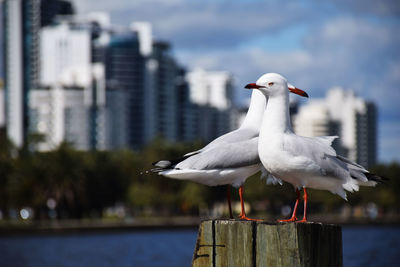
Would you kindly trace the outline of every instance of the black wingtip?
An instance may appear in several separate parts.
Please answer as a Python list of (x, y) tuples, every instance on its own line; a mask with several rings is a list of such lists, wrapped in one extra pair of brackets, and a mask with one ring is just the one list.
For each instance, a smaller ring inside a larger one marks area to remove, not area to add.
[(373, 173), (365, 173), (366, 176), (368, 180), (373, 181), (380, 183), (384, 183), (386, 181), (390, 180), (389, 178), (381, 176), (379, 176)]

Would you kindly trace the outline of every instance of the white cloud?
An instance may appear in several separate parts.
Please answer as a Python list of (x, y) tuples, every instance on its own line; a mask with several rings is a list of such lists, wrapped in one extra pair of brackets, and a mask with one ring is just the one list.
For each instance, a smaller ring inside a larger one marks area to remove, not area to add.
[(238, 75), (239, 79), (251, 77), (252, 73), (260, 74), (271, 71), (280, 72), (301, 84), (313, 90), (329, 88), (338, 85), (356, 90), (360, 95), (377, 101), (382, 108), (397, 108), (397, 102), (400, 96), (400, 90), (393, 90), (400, 82), (400, 53), (398, 49), (400, 45), (400, 30), (393, 26), (374, 24), (366, 20), (345, 17), (336, 19), (309, 31), (304, 40), (304, 48), (300, 50), (287, 52), (271, 53), (260, 48), (254, 48), (246, 50), (229, 49), (197, 53), (193, 53), (189, 50), (177, 53), (181, 61), (192, 66), (200, 66), (213, 69), (227, 69)]
[(158, 6), (172, 6), (182, 4), (186, 0), (133, 0), (135, 1), (129, 0), (71, 0), (77, 8), (78, 13), (82, 13), (83, 14), (87, 13), (92, 12), (95, 7), (96, 11), (102, 11), (113, 12), (126, 9), (126, 8), (133, 9), (142, 9), (142, 6), (146, 5), (150, 3), (153, 8), (158, 8)]
[(400, 90), (393, 90), (397, 84), (400, 84), (400, 75), (398, 75), (400, 66), (400, 53), (398, 48), (400, 45), (400, 31), (396, 24), (392, 26), (388, 25), (376, 24), (364, 19), (359, 19), (346, 17), (344, 18), (339, 18), (329, 22), (320, 29), (315, 31), (305, 39), (305, 49), (313, 54), (313, 61), (316, 67), (313, 71), (319, 74), (319, 76), (325, 77), (325, 81), (332, 85), (338, 84), (355, 89), (359, 94), (377, 101), (382, 108), (397, 108), (397, 101), (395, 97), (399, 97)]
[(296, 2), (280, 3), (273, 1), (266, 2), (262, 1), (185, 1), (181, 0), (169, 1), (153, 0), (143, 1), (132, 1), (122, 0), (106, 1), (102, 0), (98, 1), (87, 0), (83, 1), (76, 1), (77, 6), (81, 13), (86, 13), (92, 11), (110, 11), (113, 23), (127, 25), (132, 21), (149, 21), (153, 24), (156, 36), (172, 41), (177, 49), (185, 48), (207, 50), (224, 47), (234, 47), (244, 41), (256, 38), (261, 34), (277, 31), (293, 23), (299, 23), (307, 18), (307, 9)]

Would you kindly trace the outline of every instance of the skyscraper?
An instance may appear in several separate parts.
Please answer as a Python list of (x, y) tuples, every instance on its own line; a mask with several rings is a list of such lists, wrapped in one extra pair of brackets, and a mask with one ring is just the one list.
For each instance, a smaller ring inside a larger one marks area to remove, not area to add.
[(371, 166), (375, 164), (377, 160), (377, 112), (376, 105), (371, 102), (365, 102), (365, 107), (364, 112), (358, 112), (356, 116), (357, 141), (356, 142), (357, 146), (357, 151), (356, 153), (358, 161), (361, 164), (365, 166)]
[(186, 77), (189, 88), (189, 98), (194, 107), (196, 126), (197, 138), (201, 139), (204, 141), (209, 141), (229, 131), (233, 128), (233, 120), (231, 119), (233, 107), (233, 81), (232, 77), (228, 72), (220, 71), (207, 71), (200, 69), (198, 69), (187, 73)]
[(39, 145), (39, 149), (44, 150), (53, 149), (65, 140), (73, 144), (76, 148), (84, 150), (95, 149), (107, 149), (105, 122), (106, 116), (105, 104), (106, 100), (105, 72), (103, 63), (92, 63), (92, 31), (91, 24), (66, 21), (61, 21), (57, 24), (42, 28), (40, 46), (41, 50), (40, 57), (41, 67), (40, 86), (30, 92), (31, 124), (30, 131), (45, 134), (45, 142)]
[[(4, 20), (4, 29), (3, 33), (4, 47), (4, 77), (6, 116), (6, 126), (8, 138), (17, 146), (22, 146), (25, 142), (28, 134), (29, 122), (29, 93), (33, 88), (37, 87), (40, 73), (39, 60), (39, 31), (42, 24), (47, 24), (60, 12), (64, 14), (73, 12), (72, 8), (68, 1), (56, 0), (51, 1), (41, 0), (4, 0), (2, 8)], [(62, 6), (65, 8), (48, 8), (51, 6)], [(71, 7), (68, 11), (66, 6)]]
[(186, 142), (193, 141), (200, 138), (198, 130), (198, 122), (196, 121), (199, 107), (198, 105), (193, 103), (190, 99), (190, 92), (189, 85), (186, 79), (186, 70), (183, 68), (178, 68), (178, 75), (176, 79), (177, 93), (177, 137), (179, 141)]
[(118, 33), (111, 36), (111, 39), (106, 51), (106, 70), (107, 90), (122, 90), (126, 95), (128, 105), (126, 117), (128, 145), (132, 148), (138, 148), (142, 146), (144, 142), (144, 118), (145, 94), (144, 90), (145, 68), (145, 59), (139, 50), (139, 42), (137, 33), (130, 31)]
[(41, 39), (40, 46), (41, 55), (40, 56), (41, 67), (40, 84), (46, 86), (52, 85), (61, 81), (65, 72), (75, 71), (75, 76), (82, 76), (81, 79), (90, 79), (90, 77), (84, 77), (86, 73), (81, 73), (77, 70), (84, 69), (89, 69), (91, 62), (91, 33), (90, 28), (72, 24), (66, 21), (55, 25), (42, 28), (40, 35)]
[[(111, 26), (107, 15), (103, 13), (94, 13), (82, 16), (71, 16), (74, 12), (73, 7), (68, 0), (5, 0), (3, 9), (5, 25), (4, 37), (5, 43), (5, 96), (7, 135), (16, 145), (23, 146), (29, 130), (46, 134), (46, 141), (41, 145), (41, 149), (52, 149), (63, 141), (70, 141), (80, 149), (110, 149), (126, 147), (138, 150), (158, 136), (170, 141), (191, 141), (198, 138), (208, 141), (232, 129), (232, 80), (230, 75), (224, 72), (203, 72), (199, 74), (201, 87), (186, 78), (185, 69), (180, 67), (173, 56), (168, 42), (153, 40), (151, 25), (146, 22), (133, 22), (127, 30)], [(197, 94), (204, 94), (206, 98), (205, 102), (196, 98)]]
[(146, 78), (147, 76), (145, 87), (146, 102), (145, 125), (144, 124), (146, 135), (145, 144), (158, 136), (162, 137), (170, 141), (178, 141), (178, 123), (177, 119), (178, 99), (178, 80), (179, 72), (177, 64), (170, 53), (170, 48), (168, 43), (159, 41), (154, 42), (151, 55), (148, 57), (146, 67)]
[(4, 129), (3, 128), (5, 124), (5, 115), (4, 108), (5, 110), (4, 101), (4, 90), (0, 84), (0, 129)]
[(8, 138), (17, 146), (22, 146), (27, 138), (29, 101), (28, 97), (29, 91), (37, 85), (39, 73), (38, 52), (38, 36), (40, 25), (40, 0), (5, 0), (3, 4), (4, 28), (3, 36), (4, 44), (4, 62), (6, 117), (6, 125)]
[(64, 16), (68, 15), (72, 15), (76, 12), (74, 12), (74, 8), (71, 2), (66, 0), (40, 0), (41, 4), (40, 5), (40, 15), (41, 27), (44, 27), (50, 25), (55, 21), (57, 16), (61, 15)]

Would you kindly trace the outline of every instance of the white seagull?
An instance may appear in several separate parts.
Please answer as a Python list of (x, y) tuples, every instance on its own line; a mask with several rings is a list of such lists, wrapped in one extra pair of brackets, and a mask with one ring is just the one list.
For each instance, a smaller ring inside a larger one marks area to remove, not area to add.
[[(155, 167), (152, 171), (169, 178), (192, 181), (210, 186), (228, 185), (227, 197), (229, 206), (230, 217), (233, 219), (230, 200), (230, 185), (239, 188), (239, 194), (241, 202), (241, 212), (239, 219), (252, 220), (245, 215), (243, 196), (243, 185), (247, 178), (261, 170), (262, 166), (259, 158), (257, 149), (258, 145), (258, 137), (263, 115), (266, 105), (267, 100), (260, 91), (253, 91), (249, 108), (246, 116), (242, 124), (238, 129), (221, 136), (214, 140), (202, 149), (185, 154), (182, 158), (175, 160), (163, 160), (152, 163)], [(275, 180), (269, 180), (275, 182)]]
[(304, 218), (298, 222), (307, 222), (307, 195), (306, 188), (327, 190), (342, 197), (346, 200), (346, 190), (351, 192), (358, 191), (359, 185), (374, 186), (384, 178), (371, 174), (362, 166), (336, 154), (331, 145), (336, 136), (310, 137), (304, 137), (296, 135), (291, 128), (289, 114), (289, 91), (304, 96), (308, 96), (305, 92), (288, 84), (286, 79), (279, 74), (267, 73), (260, 77), (257, 82), (246, 85), (247, 89), (255, 89), (262, 92), (265, 98), (269, 98), (267, 107), (264, 113), (262, 124), (260, 131), (258, 148), (260, 160), (268, 172), (274, 177), (291, 183), (296, 189), (297, 197), (291, 219), (281, 221), (297, 221), (296, 212), (300, 196), (299, 189), (304, 188)]

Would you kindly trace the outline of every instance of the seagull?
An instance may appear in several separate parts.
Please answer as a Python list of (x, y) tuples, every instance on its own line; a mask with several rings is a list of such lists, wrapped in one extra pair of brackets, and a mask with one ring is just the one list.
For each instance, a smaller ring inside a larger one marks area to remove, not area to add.
[[(243, 195), (243, 185), (247, 178), (260, 171), (263, 168), (258, 155), (258, 137), (264, 111), (266, 106), (267, 100), (260, 91), (253, 91), (251, 98), (249, 109), (243, 122), (239, 128), (217, 138), (201, 149), (185, 154), (182, 158), (175, 160), (161, 160), (153, 163), (156, 168), (150, 170), (166, 177), (183, 180), (188, 180), (209, 186), (228, 185), (227, 192), (227, 198), (229, 207), (230, 217), (233, 218), (231, 206), (230, 193), (230, 185), (239, 188), (239, 193), (241, 204), (241, 211), (239, 218), (245, 220), (254, 220), (247, 217), (245, 213)], [(270, 182), (275, 183), (280, 181), (271, 179), (266, 183)]]
[[(306, 188), (327, 190), (347, 200), (346, 191), (353, 192), (359, 190), (359, 186), (373, 186), (385, 179), (371, 173), (360, 165), (338, 155), (332, 146), (333, 141), (338, 136), (307, 137), (299, 136), (294, 133), (290, 124), (289, 113), (289, 92), (308, 97), (307, 93), (289, 84), (283, 76), (275, 73), (268, 73), (261, 76), (256, 83), (249, 83), (245, 88), (254, 89), (263, 93), (264, 97), (269, 99), (265, 110), (259, 136), (258, 151), (261, 162), (270, 175), (292, 184), (295, 188), (297, 196), (291, 218), (287, 220), (277, 220), (281, 222), (307, 222), (307, 204), (308, 196)], [(300, 200), (300, 188), (303, 188), (304, 212), (302, 220), (298, 221), (296, 215), (297, 207)]]

